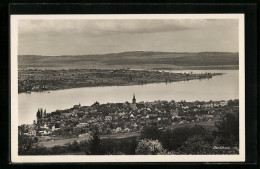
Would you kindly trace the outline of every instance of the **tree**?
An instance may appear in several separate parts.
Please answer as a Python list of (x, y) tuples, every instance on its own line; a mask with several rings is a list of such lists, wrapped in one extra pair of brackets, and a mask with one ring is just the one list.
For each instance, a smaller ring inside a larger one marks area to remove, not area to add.
[(18, 154), (23, 155), (30, 151), (30, 150), (35, 142), (35, 141), (28, 136), (21, 134), (23, 135), (19, 135), (18, 138)]
[(213, 147), (212, 142), (209, 142), (205, 139), (199, 135), (196, 135), (192, 137), (187, 139), (182, 145), (181, 147), (177, 149), (178, 152), (182, 154), (212, 154), (213, 150)]
[(114, 140), (108, 139), (104, 139), (106, 140), (102, 140), (101, 145), (99, 148), (99, 153), (102, 154), (116, 154), (118, 149), (119, 149), (119, 147)]
[(40, 110), (38, 109), (37, 113), (36, 114), (37, 119), (40, 118), (41, 118)]
[(39, 139), (37, 138), (39, 137), (34, 137), (34, 139), (33, 139), (35, 143), (37, 143)]
[(67, 147), (69, 151), (75, 152), (80, 150), (80, 146), (78, 142), (75, 140), (74, 141), (74, 142), (70, 144), (68, 144), (68, 147)]
[(28, 125), (23, 124), (20, 126), (18, 126), (18, 130), (22, 133), (27, 133), (28, 131)]
[(159, 131), (157, 127), (158, 126), (145, 126), (141, 134), (140, 138), (143, 139), (151, 139), (155, 140), (159, 138)]
[(134, 140), (133, 138), (130, 144), (130, 154), (135, 154), (135, 150), (138, 144), (137, 140), (136, 139), (135, 137)]
[[(239, 121), (238, 116), (234, 115), (230, 113), (227, 113), (220, 117), (222, 118), (215, 122), (215, 126), (217, 127), (221, 137), (224, 144), (233, 144), (239, 141)], [(227, 141), (224, 141), (225, 140)]]
[(100, 154), (100, 147), (101, 145), (100, 140), (100, 136), (98, 132), (98, 130), (94, 131), (94, 134), (92, 140), (90, 142), (90, 147), (89, 151), (91, 152), (88, 152), (92, 155), (96, 155)]
[(166, 151), (164, 150), (162, 145), (158, 140), (144, 139), (145, 140), (140, 140), (136, 149), (136, 154), (143, 155), (154, 155), (161, 154)]
[(194, 127), (188, 127), (188, 126), (176, 128), (172, 130), (170, 129), (160, 132), (162, 133), (155, 139), (158, 139), (162, 144), (164, 148), (170, 151), (175, 151), (181, 146), (182, 146), (185, 141), (190, 138), (197, 135), (197, 136), (202, 137), (207, 141), (209, 142), (213, 142), (213, 138), (210, 131), (208, 130), (203, 126), (199, 125), (195, 125)]

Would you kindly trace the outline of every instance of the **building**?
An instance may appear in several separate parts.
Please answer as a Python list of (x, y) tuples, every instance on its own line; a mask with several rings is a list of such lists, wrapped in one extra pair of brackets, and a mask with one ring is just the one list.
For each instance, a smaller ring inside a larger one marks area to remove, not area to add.
[(80, 109), (81, 108), (81, 104), (79, 103), (78, 105), (74, 105), (73, 108), (76, 109)]
[(112, 121), (112, 116), (105, 116), (105, 121)]
[(132, 103), (131, 102), (130, 106), (132, 110), (137, 110), (138, 109), (136, 105), (135, 93), (133, 96)]
[(227, 106), (228, 104), (228, 102), (226, 101), (221, 101), (220, 104), (222, 106)]

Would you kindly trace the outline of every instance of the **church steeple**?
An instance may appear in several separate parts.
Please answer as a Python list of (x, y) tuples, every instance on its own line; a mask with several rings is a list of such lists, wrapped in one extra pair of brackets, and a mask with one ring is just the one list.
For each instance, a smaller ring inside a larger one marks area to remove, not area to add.
[(135, 104), (136, 103), (135, 94), (133, 94), (133, 96), (132, 103)]

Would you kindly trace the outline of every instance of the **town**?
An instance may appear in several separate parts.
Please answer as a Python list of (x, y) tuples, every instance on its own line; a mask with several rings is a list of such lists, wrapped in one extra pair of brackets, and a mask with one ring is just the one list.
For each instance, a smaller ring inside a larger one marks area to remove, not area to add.
[(123, 69), (84, 69), (67, 69), (55, 70), (27, 69), (19, 70), (18, 83), (18, 92), (21, 93), (41, 92), (44, 91), (57, 90), (73, 88), (85, 87), (108, 86), (119, 86), (142, 85), (152, 83), (160, 83), (158, 82), (168, 83), (180, 81), (187, 81), (197, 79), (206, 79), (211, 78), (214, 76), (222, 75), (224, 73), (175, 73), (163, 71), (141, 70), (133, 70), (129, 68)]
[(40, 137), (43, 145), (49, 141), (53, 141), (57, 138), (80, 138), (89, 137), (93, 131), (98, 131), (103, 135), (125, 133), (126, 135), (132, 133), (138, 133), (142, 131), (144, 127), (148, 125), (152, 126), (156, 126), (161, 130), (173, 128), (180, 126), (200, 124), (205, 126), (215, 131), (215, 121), (219, 119), (221, 115), (230, 113), (236, 116), (239, 114), (239, 100), (219, 101), (212, 101), (206, 102), (202, 101), (188, 102), (184, 101), (176, 102), (174, 100), (170, 101), (137, 102), (134, 94), (132, 101), (133, 102), (100, 104), (97, 102), (90, 106), (81, 106), (81, 104), (75, 105), (72, 108), (64, 110), (59, 110), (48, 113), (40, 107), (36, 113), (37, 119), (32, 124), (19, 126), (19, 134), (23, 134), (32, 137)]

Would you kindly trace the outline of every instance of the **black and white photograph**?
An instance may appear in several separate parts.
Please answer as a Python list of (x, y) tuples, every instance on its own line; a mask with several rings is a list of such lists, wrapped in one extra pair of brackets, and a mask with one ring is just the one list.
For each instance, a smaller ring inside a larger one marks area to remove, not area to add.
[(195, 162), (245, 162), (245, 123), (244, 34), (244, 14), (166, 14), (86, 15), (11, 15), (11, 28), (11, 158), (12, 162)]

